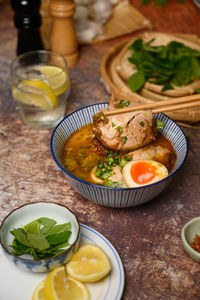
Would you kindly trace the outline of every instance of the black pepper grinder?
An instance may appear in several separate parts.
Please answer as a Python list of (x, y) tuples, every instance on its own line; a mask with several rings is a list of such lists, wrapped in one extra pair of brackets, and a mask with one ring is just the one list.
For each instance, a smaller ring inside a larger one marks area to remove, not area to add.
[(43, 49), (43, 45), (40, 34), (39, 29), (42, 23), (41, 18), (39, 11), (41, 3), (41, 1), (39, 0), (11, 0), (11, 6), (14, 11), (15, 11), (14, 22), (15, 26), (18, 30), (18, 34), (17, 55), (18, 55), (25, 52), (33, 50), (41, 50)]

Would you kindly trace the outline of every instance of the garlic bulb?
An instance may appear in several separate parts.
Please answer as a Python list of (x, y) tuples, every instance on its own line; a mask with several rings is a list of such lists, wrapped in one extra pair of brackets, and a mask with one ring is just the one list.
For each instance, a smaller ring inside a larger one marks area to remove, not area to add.
[(89, 15), (89, 11), (87, 7), (80, 5), (81, 6), (76, 6), (76, 10), (74, 16), (75, 21), (85, 20), (87, 19)]
[(83, 6), (87, 5), (85, 6), (92, 4), (93, 2), (93, 0), (74, 0), (75, 4), (78, 5), (85, 5)]
[(120, 0), (109, 0), (109, 1), (112, 5), (116, 5), (119, 1)]
[(95, 21), (99, 23), (104, 24), (112, 14), (112, 7), (111, 3), (105, 0), (101, 0), (103, 1), (97, 1), (92, 5), (90, 7), (90, 11), (89, 16)]
[(77, 32), (77, 37), (79, 42), (84, 43), (88, 42), (95, 38), (97, 35), (99, 36), (103, 35), (104, 30), (101, 24), (98, 24), (92, 21), (85, 20), (84, 22), (79, 22), (75, 24)]
[(105, 24), (108, 20), (112, 14), (113, 10), (113, 6), (117, 4), (119, 0), (74, 0), (76, 7), (76, 11), (74, 15), (75, 24), (77, 35), (78, 41), (82, 43), (86, 42), (90, 42), (92, 39), (96, 38), (100, 39), (103, 38), (104, 28), (103, 24)]

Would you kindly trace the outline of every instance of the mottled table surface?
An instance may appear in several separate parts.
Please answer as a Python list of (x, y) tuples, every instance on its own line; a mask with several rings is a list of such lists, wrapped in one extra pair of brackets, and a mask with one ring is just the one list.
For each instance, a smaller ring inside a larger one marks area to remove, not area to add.
[[(183, 128), (190, 141), (190, 146), (188, 158), (184, 166), (164, 192), (155, 199), (142, 206), (126, 209), (116, 209), (101, 207), (85, 199), (76, 193), (69, 185), (51, 157), (49, 144), (51, 131), (37, 131), (26, 126), (22, 121), (10, 94), (9, 73), (9, 65), (11, 60), (15, 55), (17, 33), (13, 25), (13, 13), (9, 5), (9, 1), (2, 1), (0, 5), (0, 221), (13, 209), (28, 202), (41, 201), (53, 201), (64, 204), (77, 214), (80, 222), (92, 227), (107, 237), (117, 250), (123, 262), (125, 273), (125, 285), (123, 300), (186, 299), (196, 300), (200, 298), (200, 265), (189, 258), (183, 250), (180, 237), (181, 229), (186, 222), (192, 218), (200, 215), (200, 130), (196, 128)], [(109, 48), (118, 42), (121, 38), (101, 43), (97, 45), (80, 47), (80, 57), (79, 62), (74, 69), (70, 71), (72, 82), (72, 90), (68, 105), (68, 113), (87, 104), (107, 101), (109, 97), (100, 81), (99, 67), (102, 58)], [(166, 8), (156, 7), (153, 2), (144, 7), (139, 0), (133, 0), (134, 5), (153, 23), (155, 30), (165, 32), (197, 34), (200, 36), (200, 11), (191, 0), (187, 0), (184, 5), (173, 0), (169, 0), (169, 4)]]

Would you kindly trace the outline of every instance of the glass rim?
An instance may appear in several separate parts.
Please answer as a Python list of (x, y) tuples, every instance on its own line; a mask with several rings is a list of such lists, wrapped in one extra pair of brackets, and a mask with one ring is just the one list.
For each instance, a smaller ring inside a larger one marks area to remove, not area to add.
[[(60, 68), (61, 70), (60, 72), (54, 75), (48, 77), (48, 79), (53, 78), (59, 75), (64, 72), (68, 72), (68, 64), (66, 58), (61, 54), (57, 52), (49, 50), (34, 50), (32, 51), (28, 51), (17, 56), (11, 61), (10, 67), (11, 81), (12, 79), (12, 73), (15, 73), (15, 76), (22, 80), (27, 80), (27, 76), (24, 76), (17, 74), (16, 73), (13, 69), (16, 62), (20, 59), (24, 57), (29, 56), (35, 53), (40, 53), (52, 54), (58, 56), (63, 60), (64, 64), (64, 68)], [(38, 79), (35, 78), (30, 80), (34, 81), (44, 81), (43, 79), (39, 79)], [(51, 65), (49, 66), (53, 66), (55, 65)], [(56, 64), (55, 67), (57, 67)], [(46, 64), (45, 62), (44, 64)]]

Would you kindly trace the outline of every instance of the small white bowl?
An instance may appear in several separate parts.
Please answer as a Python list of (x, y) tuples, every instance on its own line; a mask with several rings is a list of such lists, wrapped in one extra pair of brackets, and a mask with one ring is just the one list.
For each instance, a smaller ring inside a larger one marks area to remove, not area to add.
[[(3, 251), (7, 258), (13, 262), (16, 266), (25, 271), (38, 272), (44, 272), (49, 271), (60, 265), (66, 263), (78, 249), (80, 237), (80, 226), (77, 218), (69, 209), (62, 205), (56, 203), (50, 202), (36, 202), (34, 203), (30, 203), (23, 206), (19, 207), (11, 212), (3, 221), (0, 227), (0, 240), (2, 247)], [(39, 260), (33, 260), (32, 256), (28, 255), (16, 256), (12, 254), (12, 248), (8, 245), (12, 245), (13, 237), (10, 232), (12, 230), (15, 228), (22, 227), (32, 221), (42, 217), (47, 217), (55, 220), (59, 224), (64, 223), (71, 222), (72, 227), (72, 231), (71, 235), (69, 239), (69, 246), (61, 253), (53, 257)]]
[(196, 261), (196, 262), (200, 262), (200, 253), (193, 249), (191, 245), (196, 235), (200, 235), (200, 217), (195, 217), (197, 218), (192, 219), (183, 226), (181, 233), (181, 238), (184, 249), (190, 257)]

